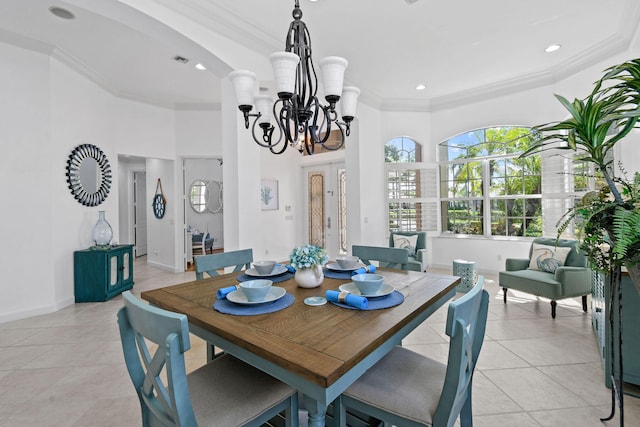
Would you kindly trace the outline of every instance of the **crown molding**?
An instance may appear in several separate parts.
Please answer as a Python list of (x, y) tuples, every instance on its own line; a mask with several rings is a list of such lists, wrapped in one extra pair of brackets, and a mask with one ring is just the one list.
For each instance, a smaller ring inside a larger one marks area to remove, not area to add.
[(49, 56), (54, 50), (54, 46), (50, 44), (33, 39), (8, 31), (0, 29), (0, 42), (8, 44), (28, 50), (38, 52)]
[(196, 103), (190, 102), (192, 103), (176, 103), (173, 108), (178, 111), (221, 111), (222, 107), (221, 102), (216, 102), (206, 103), (204, 102), (200, 103)]

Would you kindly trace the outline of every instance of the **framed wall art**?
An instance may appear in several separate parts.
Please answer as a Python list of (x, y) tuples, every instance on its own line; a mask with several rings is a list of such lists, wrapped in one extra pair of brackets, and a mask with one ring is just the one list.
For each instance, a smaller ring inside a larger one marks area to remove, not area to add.
[(279, 208), (278, 185), (278, 180), (263, 179), (261, 182), (261, 204), (262, 210), (276, 210)]

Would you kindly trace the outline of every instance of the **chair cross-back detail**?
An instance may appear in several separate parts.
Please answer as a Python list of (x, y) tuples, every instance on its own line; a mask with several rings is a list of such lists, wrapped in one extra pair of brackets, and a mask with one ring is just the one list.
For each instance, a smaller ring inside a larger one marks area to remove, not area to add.
[(353, 245), (352, 248), (352, 255), (357, 256), (366, 264), (370, 264), (372, 260), (378, 261), (381, 267), (395, 269), (408, 270), (408, 251), (402, 248), (395, 248), (371, 246)]
[(470, 291), (451, 303), (448, 308), (446, 334), (450, 337), (448, 361), (446, 365), (402, 347), (397, 346), (346, 390), (335, 402), (339, 426), (346, 426), (345, 416), (347, 408), (354, 409), (384, 421), (385, 425), (449, 427), (453, 426), (458, 418), (462, 427), (472, 427), (472, 404), (471, 397), (473, 373), (484, 339), (489, 299), (489, 295), (483, 288), (484, 277), (479, 276), (476, 284)]
[(202, 256), (195, 258), (195, 262), (196, 280), (203, 280), (205, 271), (209, 276), (214, 277), (219, 275), (216, 270), (223, 269), (227, 267), (235, 266), (233, 272), (240, 272), (243, 268), (247, 269), (250, 268), (253, 261), (253, 256), (252, 249), (243, 249), (241, 250), (231, 251)]
[[(284, 411), (288, 427), (298, 425), (297, 391), (283, 383), (229, 355), (225, 355), (187, 375), (184, 354), (190, 347), (188, 324), (186, 315), (171, 312), (148, 305), (133, 296), (129, 290), (123, 294), (124, 306), (117, 314), (125, 363), (141, 404), (143, 426), (195, 426), (200, 425), (225, 427), (242, 425), (259, 426)], [(166, 383), (164, 382), (162, 373), (166, 375)]]
[[(234, 268), (233, 272), (240, 272), (243, 268), (248, 269), (253, 261), (253, 256), (252, 249), (243, 249), (241, 250), (231, 251), (196, 257), (195, 262), (196, 280), (204, 280), (204, 272), (212, 277), (219, 276), (218, 270), (233, 266)], [(209, 343), (207, 346), (207, 361), (211, 361), (221, 353), (216, 354), (215, 346)]]

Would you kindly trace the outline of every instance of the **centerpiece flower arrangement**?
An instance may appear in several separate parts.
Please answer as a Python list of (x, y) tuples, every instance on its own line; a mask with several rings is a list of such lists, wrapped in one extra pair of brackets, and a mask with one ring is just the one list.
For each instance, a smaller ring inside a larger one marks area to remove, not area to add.
[(574, 219), (582, 219), (581, 247), (591, 262), (592, 268), (614, 277), (621, 267), (625, 267), (636, 288), (640, 294), (640, 174), (636, 173), (632, 180), (628, 177), (622, 165), (618, 167), (625, 179), (614, 176), (609, 153), (617, 143), (638, 126), (640, 117), (640, 58), (628, 61), (605, 70), (603, 77), (597, 81), (591, 93), (584, 99), (575, 99), (572, 103), (562, 96), (555, 95), (571, 116), (563, 121), (548, 123), (532, 128), (540, 136), (521, 157), (549, 150), (572, 150), (584, 154), (583, 159), (594, 164), (607, 185), (598, 191), (589, 193), (563, 216), (558, 227), (559, 237)]
[(324, 278), (322, 267), (328, 260), (326, 252), (322, 247), (315, 245), (303, 245), (293, 249), (290, 254), (290, 265), (296, 269), (295, 278), (296, 282), (300, 287), (311, 288), (319, 286)]

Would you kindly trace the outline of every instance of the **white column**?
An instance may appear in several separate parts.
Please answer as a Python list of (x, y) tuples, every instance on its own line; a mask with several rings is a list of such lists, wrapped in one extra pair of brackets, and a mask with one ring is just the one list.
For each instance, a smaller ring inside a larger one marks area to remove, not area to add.
[[(240, 249), (253, 248), (261, 244), (260, 187), (261, 167), (259, 147), (253, 140), (250, 130), (245, 129), (242, 113), (238, 109), (233, 88), (228, 78), (223, 78), (222, 83), (222, 131), (223, 167), (224, 231), (225, 251)], [(260, 255), (254, 251), (254, 258), (260, 259)]]

